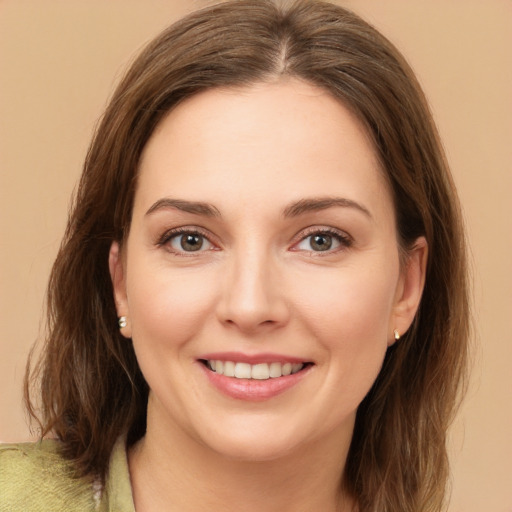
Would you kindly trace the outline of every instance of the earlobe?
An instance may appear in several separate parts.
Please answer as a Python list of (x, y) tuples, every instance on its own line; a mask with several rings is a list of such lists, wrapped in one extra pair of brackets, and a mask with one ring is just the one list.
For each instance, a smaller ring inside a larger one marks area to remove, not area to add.
[(390, 324), (389, 346), (396, 341), (408, 330), (413, 321), (420, 304), (425, 282), (428, 257), (428, 245), (425, 237), (419, 237), (416, 241), (412, 249), (408, 252), (407, 258), (403, 267), (395, 299), (392, 318)]
[(118, 324), (121, 334), (127, 338), (131, 338), (131, 326), (129, 320), (129, 311), (126, 291), (125, 276), (125, 272), (120, 249), (119, 243), (117, 241), (112, 242), (109, 254), (109, 269), (113, 288), (115, 304), (118, 318)]

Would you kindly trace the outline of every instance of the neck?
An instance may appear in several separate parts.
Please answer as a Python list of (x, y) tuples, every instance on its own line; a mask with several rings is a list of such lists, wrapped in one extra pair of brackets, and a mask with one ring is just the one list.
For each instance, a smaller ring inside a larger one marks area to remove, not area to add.
[(208, 509), (229, 512), (239, 511), (254, 512), (264, 510), (268, 512), (309, 512), (314, 509), (328, 512), (346, 512), (354, 510), (353, 501), (342, 491), (342, 477), (351, 435), (341, 434), (334, 435), (330, 439), (308, 443), (293, 452), (272, 460), (256, 461), (236, 460), (217, 453), (179, 429), (161, 429), (151, 423), (148, 416), (148, 429), (145, 437), (129, 451), (129, 462), (136, 512), (189, 512)]

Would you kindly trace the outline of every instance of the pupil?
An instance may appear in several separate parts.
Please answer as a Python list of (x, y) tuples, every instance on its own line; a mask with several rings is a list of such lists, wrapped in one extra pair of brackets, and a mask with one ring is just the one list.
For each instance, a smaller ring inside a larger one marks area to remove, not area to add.
[(203, 244), (202, 237), (199, 235), (187, 234), (189, 235), (183, 235), (181, 239), (181, 246), (183, 250), (188, 251), (196, 251), (200, 250)]
[(332, 237), (328, 235), (316, 235), (312, 237), (311, 246), (314, 250), (319, 251), (325, 251), (330, 249), (332, 245)]

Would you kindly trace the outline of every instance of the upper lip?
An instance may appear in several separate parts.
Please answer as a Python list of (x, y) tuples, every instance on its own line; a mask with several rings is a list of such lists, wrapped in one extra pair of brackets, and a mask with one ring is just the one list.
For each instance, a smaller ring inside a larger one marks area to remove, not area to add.
[(253, 365), (257, 364), (278, 362), (281, 363), (305, 363), (311, 361), (301, 358), (287, 355), (271, 353), (247, 354), (236, 352), (218, 352), (214, 353), (210, 353), (202, 355), (197, 360), (214, 360), (238, 362), (247, 363)]

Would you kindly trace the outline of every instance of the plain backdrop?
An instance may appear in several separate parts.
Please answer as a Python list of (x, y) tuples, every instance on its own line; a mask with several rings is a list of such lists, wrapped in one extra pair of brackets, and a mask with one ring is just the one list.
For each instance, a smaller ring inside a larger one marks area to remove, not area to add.
[[(63, 232), (70, 197), (77, 180), (93, 128), (123, 70), (143, 44), (180, 15), (206, 4), (201, 0), (0, 0), (0, 441), (17, 441), (31, 438), (22, 407), (22, 378), (29, 349), (38, 336), (47, 278)], [(414, 68), (428, 96), (464, 206), (473, 262), (475, 326), (472, 381), (467, 399), (452, 430), (450, 450), (453, 468), (453, 496), (449, 512), (512, 512), (512, 203), (512, 1), (506, 0), (349, 0), (337, 2), (354, 10), (376, 26), (398, 46)]]

